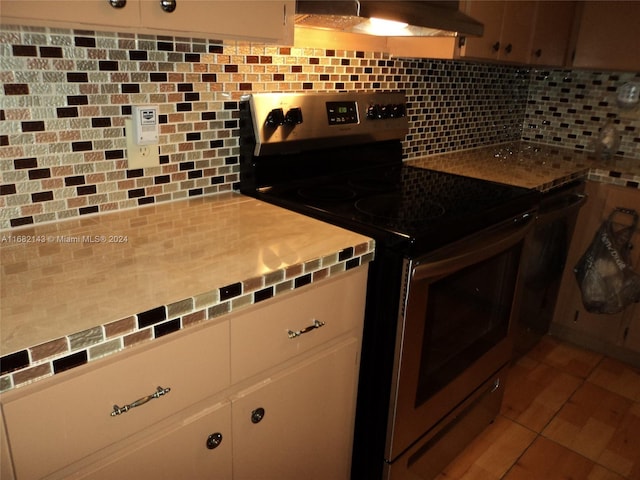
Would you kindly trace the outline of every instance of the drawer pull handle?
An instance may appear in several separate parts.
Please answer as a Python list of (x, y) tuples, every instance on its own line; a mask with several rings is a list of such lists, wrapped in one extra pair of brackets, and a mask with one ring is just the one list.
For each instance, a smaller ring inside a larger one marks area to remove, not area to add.
[(130, 404), (119, 407), (118, 405), (114, 405), (113, 410), (110, 415), (115, 416), (125, 413), (131, 409), (145, 404), (151, 400), (158, 398), (170, 392), (171, 388), (163, 388), (158, 385), (156, 392), (147, 396), (141, 398), (135, 401)]
[(490, 391), (491, 394), (500, 388), (501, 382), (500, 383), (500, 378), (497, 378), (494, 382)]
[(314, 319), (313, 324), (301, 330), (297, 331), (288, 330), (288, 337), (291, 339), (295, 338), (303, 334), (307, 333), (311, 331), (319, 328), (325, 325), (325, 322), (320, 321), (316, 319)]

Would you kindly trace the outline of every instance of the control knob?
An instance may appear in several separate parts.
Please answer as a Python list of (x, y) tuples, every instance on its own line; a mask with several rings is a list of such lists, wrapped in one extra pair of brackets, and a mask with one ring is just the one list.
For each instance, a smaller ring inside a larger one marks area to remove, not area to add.
[(394, 105), (388, 105), (389, 118), (400, 118), (405, 116), (405, 108), (403, 104), (396, 104)]
[(303, 123), (302, 111), (300, 107), (293, 107), (288, 110), (285, 116), (284, 121), (285, 125), (295, 125)]
[(377, 104), (373, 105), (370, 105), (367, 109), (367, 118), (376, 120), (384, 118), (384, 111), (385, 107), (381, 105)]
[(282, 108), (276, 108), (269, 112), (265, 121), (265, 126), (272, 128), (276, 128), (279, 126), (284, 124), (285, 119), (284, 112)]
[(404, 117), (406, 113), (405, 106), (402, 104), (390, 104), (384, 105), (377, 104), (368, 106), (366, 113), (367, 118), (375, 120), (394, 118), (399, 118)]

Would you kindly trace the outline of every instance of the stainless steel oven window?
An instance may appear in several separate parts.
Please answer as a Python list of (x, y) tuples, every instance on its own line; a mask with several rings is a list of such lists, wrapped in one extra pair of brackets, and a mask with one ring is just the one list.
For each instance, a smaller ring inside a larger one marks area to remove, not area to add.
[(522, 245), (518, 245), (495, 256), (434, 281), (426, 279), (418, 286), (426, 297), (426, 311), (423, 318), (424, 328), (422, 339), (422, 348), (415, 402), (416, 407), (420, 406), (501, 341), (507, 338)]

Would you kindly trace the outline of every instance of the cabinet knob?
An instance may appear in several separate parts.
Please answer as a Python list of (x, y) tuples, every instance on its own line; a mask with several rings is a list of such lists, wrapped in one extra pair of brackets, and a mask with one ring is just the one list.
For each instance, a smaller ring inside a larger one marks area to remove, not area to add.
[(540, 58), (542, 54), (542, 50), (541, 49), (537, 49), (534, 53), (534, 54), (536, 58)]
[(508, 54), (510, 54), (512, 51), (512, 44), (508, 44), (505, 48), (505, 52)]
[(206, 443), (206, 447), (211, 450), (216, 448), (222, 443), (223, 437), (221, 433), (219, 431), (208, 436)]
[(177, 4), (176, 5), (176, 0), (160, 0), (160, 4), (163, 11), (169, 13), (173, 12), (176, 8)]
[(109, 3), (113, 8), (120, 9), (126, 6), (126, 0), (108, 0)]
[(251, 422), (255, 424), (261, 422), (264, 417), (265, 413), (265, 409), (260, 407), (256, 409), (251, 412)]
[(500, 48), (500, 43), (499, 41), (494, 44), (493, 43), (492, 49), (494, 52), (498, 52)]

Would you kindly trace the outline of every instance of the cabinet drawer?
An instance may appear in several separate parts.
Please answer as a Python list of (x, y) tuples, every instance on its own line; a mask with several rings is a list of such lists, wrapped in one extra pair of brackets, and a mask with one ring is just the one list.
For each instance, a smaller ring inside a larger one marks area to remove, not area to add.
[[(268, 301), (262, 306), (230, 319), (231, 343), (231, 381), (235, 383), (296, 356), (354, 329), (362, 330), (368, 268), (360, 267), (339, 276), (334, 279), (321, 282)], [(321, 327), (308, 329), (316, 320), (325, 324)], [(309, 330), (291, 339), (288, 332), (300, 332), (306, 329)]]
[[(138, 351), (132, 351), (61, 374), (59, 379), (44, 380), (23, 389), (19, 389), (3, 398), (3, 408), (16, 475), (19, 480), (41, 478), (108, 445), (123, 439), (228, 386), (229, 382), (229, 325), (225, 322), (199, 327), (177, 338), (156, 340), (156, 345), (150, 344)], [(117, 416), (111, 416), (115, 404), (121, 407), (155, 392), (158, 386), (171, 389), (169, 393)]]

